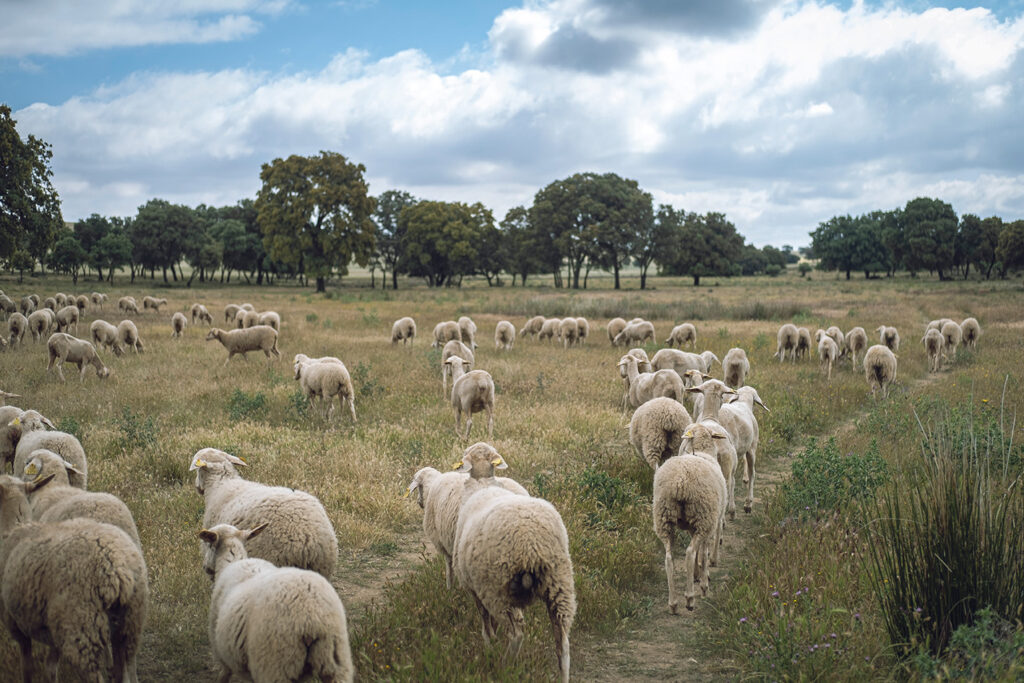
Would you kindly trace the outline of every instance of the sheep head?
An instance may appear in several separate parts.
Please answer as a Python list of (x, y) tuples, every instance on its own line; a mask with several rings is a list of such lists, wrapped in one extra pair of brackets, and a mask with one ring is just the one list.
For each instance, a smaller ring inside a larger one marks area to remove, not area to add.
[(241, 530), (229, 524), (220, 524), (208, 529), (204, 529), (197, 533), (202, 542), (201, 547), (203, 558), (203, 569), (213, 581), (216, 576), (216, 572), (234, 561), (243, 560), (249, 557), (244, 543), (249, 539), (256, 536), (268, 526), (266, 522), (248, 530)]

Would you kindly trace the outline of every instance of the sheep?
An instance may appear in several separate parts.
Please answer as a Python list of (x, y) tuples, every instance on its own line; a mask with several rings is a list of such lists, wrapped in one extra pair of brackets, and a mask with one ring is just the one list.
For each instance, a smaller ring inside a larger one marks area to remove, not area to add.
[(90, 298), (93, 304), (98, 307), (102, 310), (104, 303), (108, 300), (108, 295), (104, 293), (96, 292), (91, 292)]
[(689, 343), (695, 349), (697, 336), (695, 326), (690, 323), (683, 323), (674, 327), (671, 332), (665, 343), (672, 347), (678, 344), (680, 348)]
[(25, 333), (29, 326), (27, 317), (20, 312), (14, 312), (8, 317), (9, 339), (9, 343), (12, 348), (22, 343)]
[(236, 329), (247, 329), (259, 324), (260, 315), (254, 311), (240, 309), (236, 315)]
[(48, 354), (47, 372), (49, 373), (55, 366), (62, 382), (66, 381), (62, 369), (63, 362), (70, 362), (78, 365), (80, 376), (80, 381), (84, 381), (84, 377), (88, 365), (92, 365), (100, 379), (105, 379), (112, 375), (112, 370), (104, 365), (98, 355), (94, 346), (89, 341), (77, 338), (65, 333), (57, 332), (50, 336), (47, 342)]
[(460, 338), (462, 342), (472, 349), (476, 349), (478, 345), (475, 341), (475, 336), (477, 329), (476, 324), (467, 316), (461, 316), (457, 322), (460, 332)]
[(197, 321), (205, 322), (212, 327), (212, 316), (206, 306), (200, 303), (193, 303), (190, 308), (191, 322), (194, 326)]
[[(486, 370), (469, 370), (469, 363), (458, 356), (451, 356), (445, 362), (451, 369), (453, 381), (451, 393), (451, 402), (455, 415), (455, 431), (458, 436), (468, 439), (472, 425), (472, 415), (476, 412), (486, 411), (488, 420), (488, 439), (493, 439), (493, 433), (495, 392), (493, 378)], [(466, 416), (466, 426), (465, 435), (461, 433), (461, 419), (464, 412)]]
[(872, 398), (875, 398), (876, 389), (880, 389), (883, 399), (887, 398), (889, 385), (896, 380), (897, 366), (897, 357), (885, 345), (872, 345), (866, 353), (863, 362), (866, 378), (872, 393)]
[(723, 375), (724, 382), (729, 386), (735, 389), (742, 387), (745, 382), (747, 374), (750, 373), (750, 366), (749, 361), (745, 352), (742, 348), (737, 347), (733, 347), (726, 354), (722, 361)]
[(628, 344), (642, 344), (655, 341), (655, 331), (652, 323), (645, 321), (631, 322), (624, 327), (613, 339), (613, 345), (618, 346)]
[(44, 308), (31, 313), (28, 317), (27, 322), (28, 328), (32, 335), (33, 342), (37, 342), (50, 334), (55, 321), (55, 317), (52, 310)]
[(269, 524), (268, 531), (247, 546), (250, 556), (262, 558), (279, 566), (293, 566), (318, 572), (327, 578), (331, 577), (337, 559), (338, 545), (334, 529), (320, 501), (309, 493), (289, 488), (267, 485), (242, 479), (236, 468), (248, 466), (243, 459), (213, 448), (203, 448), (192, 457), (189, 471), (196, 471), (195, 488), (205, 502), (202, 526), (208, 529), (218, 524), (230, 524), (239, 528), (251, 528), (264, 521)]
[(516, 337), (516, 331), (514, 326), (510, 321), (502, 320), (497, 323), (495, 330), (495, 345), (497, 349), (502, 349), (508, 351), (512, 350)]
[(448, 399), (450, 396), (447, 389), (447, 381), (452, 373), (452, 366), (445, 364), (445, 361), (452, 356), (457, 356), (463, 359), (469, 365), (469, 369), (472, 369), (475, 363), (475, 353), (467, 346), (457, 339), (454, 339), (447, 342), (442, 350), (441, 362), (442, 376), (442, 397)]
[(143, 309), (146, 310), (153, 309), (155, 313), (159, 313), (160, 306), (167, 304), (167, 299), (163, 298), (156, 298), (148, 295), (143, 298)]
[(541, 330), (545, 321), (544, 316), (537, 315), (530, 318), (518, 332), (518, 336), (522, 337), (525, 336), (536, 337)]
[[(495, 469), (504, 469), (508, 466), (494, 448), (483, 442), (478, 442), (464, 450), (462, 462), (457, 464), (457, 470), (443, 473), (432, 467), (424, 467), (417, 471), (407, 489), (405, 496), (409, 496), (413, 491), (417, 491), (417, 503), (424, 512), (423, 527), (426, 535), (445, 560), (446, 587), (451, 590), (453, 583), (452, 556), (459, 508), (461, 504), (463, 491), (469, 478), (485, 479), (489, 472), (476, 463), (481, 459), (491, 462)], [(529, 496), (527, 490), (512, 479), (492, 476), (488, 481), (517, 495)]]
[(668, 459), (654, 473), (652, 513), (654, 531), (665, 547), (665, 565), (669, 594), (668, 605), (671, 613), (676, 615), (678, 603), (674, 585), (673, 552), (677, 530), (690, 532), (691, 540), (685, 554), (684, 574), (687, 578), (686, 609), (693, 610), (695, 606), (694, 580), (699, 583), (705, 596), (709, 590), (708, 557), (711, 552), (717, 553), (727, 499), (726, 481), (720, 468), (710, 453), (715, 436), (703, 425), (693, 425), (683, 436), (691, 440), (692, 454), (681, 454)]
[(606, 327), (609, 342), (614, 346), (615, 345), (615, 338), (626, 326), (626, 321), (621, 318), (617, 317), (610, 320)]
[(777, 333), (777, 350), (774, 356), (778, 358), (780, 363), (784, 361), (787, 354), (790, 354), (793, 363), (796, 359), (796, 351), (799, 340), (799, 332), (796, 326), (790, 323), (786, 323), (780, 327)]
[(962, 341), (965, 347), (973, 351), (976, 350), (977, 341), (982, 332), (978, 321), (972, 317), (968, 317), (962, 321), (960, 325), (962, 334)]
[(750, 513), (752, 509), (757, 450), (759, 443), (759, 426), (754, 411), (754, 406), (758, 405), (766, 412), (770, 412), (754, 387), (744, 386), (738, 390), (734, 401), (722, 405), (718, 414), (718, 421), (730, 435), (738, 455), (743, 455), (745, 463), (743, 481), (747, 486), (747, 492), (744, 504), (744, 512)]
[(561, 320), (557, 318), (544, 319), (545, 320), (537, 336), (538, 340), (543, 340), (547, 339), (553, 341), (559, 338), (561, 330)]
[(942, 325), (940, 331), (944, 338), (944, 354), (948, 353), (947, 358), (954, 359), (962, 338), (962, 331), (960, 325), (951, 320)]
[(689, 370), (695, 370), (703, 374), (709, 373), (712, 359), (718, 360), (710, 351), (703, 353), (711, 355), (696, 354), (675, 349), (662, 349), (655, 353), (650, 362), (651, 371), (667, 369), (675, 371), (685, 382), (685, 373)]
[(900, 340), (899, 334), (897, 328), (882, 325), (875, 331), (879, 333), (881, 343), (888, 347), (894, 353), (898, 352)]
[(629, 387), (628, 392), (628, 400), (631, 407), (636, 408), (657, 396), (664, 396), (672, 398), (682, 403), (685, 393), (682, 379), (672, 370), (660, 370), (650, 373), (640, 373), (638, 369), (638, 362), (635, 356), (628, 354), (620, 358), (618, 365), (626, 368)]
[(449, 320), (438, 323), (433, 330), (433, 336), (434, 340), (430, 347), (434, 348), (440, 348), (449, 341), (454, 340), (461, 340), (461, 332), (457, 322)]
[(42, 522), (58, 522), (81, 517), (109, 524), (119, 528), (127, 534), (141, 551), (141, 544), (134, 518), (125, 503), (111, 493), (89, 492), (70, 483), (70, 475), (85, 476), (75, 466), (53, 451), (42, 448), (33, 451), (24, 467), (15, 473), (25, 482), (38, 481), (51, 476), (53, 481), (29, 495), (33, 519)]
[(804, 327), (798, 327), (798, 338), (794, 353), (794, 359), (810, 356), (812, 346), (811, 335), (808, 329)]
[(137, 353), (144, 353), (145, 349), (140, 337), (136, 326), (130, 319), (124, 319), (117, 325), (118, 343), (124, 349), (131, 348)]
[(839, 350), (840, 354), (844, 354), (846, 349), (845, 341), (845, 337), (841, 329), (836, 326), (831, 326), (823, 332), (835, 341), (837, 349)]
[(125, 314), (131, 313), (138, 314), (139, 312), (137, 303), (134, 297), (128, 296), (120, 298), (118, 302), (118, 309), (120, 313)]
[(552, 627), (561, 680), (567, 683), (570, 675), (569, 636), (576, 611), (575, 587), (567, 533), (560, 515), (548, 501), (528, 496), (517, 495), (497, 486), (485, 484), (486, 480), (471, 477), (465, 484), (462, 504), (458, 514), (453, 559), (455, 573), (461, 584), (472, 596), (481, 614), (483, 639), (489, 643), (496, 633), (498, 619), (504, 615), (510, 630), (507, 654), (512, 657), (517, 655), (522, 642), (524, 619), (522, 610), (537, 598), (545, 601)]
[(19, 305), (19, 311), (25, 316), (27, 316), (37, 308), (36, 302), (32, 298), (30, 294), (21, 298)]
[(393, 324), (391, 334), (391, 342), (394, 346), (398, 341), (402, 341), (404, 347), (405, 343), (412, 343), (416, 335), (416, 324), (413, 318), (406, 316), (398, 320)]
[[(52, 425), (47, 419), (44, 424), (23, 413), (18, 419), (21, 425), (11, 425), (16, 428), (20, 426), (22, 431), (11, 430), (8, 439), (17, 441), (11, 460), (13, 475), (21, 476), (34, 453), (40, 449), (53, 452), (73, 467), (74, 471), (68, 473), (67, 478), (70, 486), (83, 490), (87, 489), (88, 479), (88, 465), (85, 452), (80, 442), (74, 435), (60, 431), (49, 431), (43, 428), (43, 424)], [(7, 464), (5, 451), (4, 471)], [(24, 411), (30, 413), (35, 411)]]
[(340, 598), (328, 579), (312, 571), (290, 567), (277, 567), (264, 559), (249, 559), (247, 544), (269, 526), (263, 523), (251, 529), (240, 529), (228, 524), (219, 524), (199, 532), (203, 553), (203, 567), (213, 581), (208, 630), (213, 656), (220, 670), (220, 680), (227, 681), (234, 674), (247, 680), (297, 681), (312, 676), (329, 683), (351, 683), (354, 673), (345, 610)]
[(684, 406), (677, 401), (666, 397), (657, 397), (638, 407), (632, 417), (629, 427), (629, 438), (639, 457), (655, 471), (665, 460), (677, 454), (682, 441), (682, 436), (686, 429), (693, 421)]
[(109, 322), (99, 319), (90, 324), (91, 340), (98, 349), (106, 348), (113, 351), (115, 355), (119, 356), (123, 354), (123, 349), (118, 338), (118, 328)]
[(39, 429), (46, 427), (55, 428), (52, 422), (35, 410), (24, 410), (15, 406), (2, 406), (0, 410), (0, 473), (6, 473), (8, 469), (8, 464), (13, 463), (17, 446), (24, 432)]
[[(641, 348), (633, 348), (628, 353), (637, 359), (637, 367), (639, 373), (649, 373), (653, 371), (651, 363), (645, 350)], [(620, 376), (623, 380), (624, 388), (622, 403), (622, 409), (625, 410), (629, 401), (629, 388), (630, 384), (628, 371), (625, 365), (620, 363), (617, 367)]]
[(11, 298), (4, 294), (0, 294), (0, 312), (2, 312), (5, 319), (11, 314), (18, 311), (18, 306)]
[(819, 329), (817, 332), (818, 346), (817, 345), (821, 367), (828, 372), (826, 376), (830, 382), (832, 369), (839, 357), (839, 352), (838, 347), (834, 339)]
[(578, 325), (576, 319), (572, 317), (567, 317), (561, 321), (559, 328), (559, 333), (563, 343), (563, 348), (567, 349), (571, 345), (578, 343)]
[(845, 340), (846, 348), (852, 356), (852, 363), (851, 367), (855, 372), (857, 365), (857, 354), (867, 349), (867, 335), (864, 328), (858, 326), (851, 329), (846, 335)]
[(58, 292), (52, 297), (56, 305), (53, 309), (55, 311), (59, 308), (63, 307), (68, 304), (68, 299), (66, 294)]
[(171, 318), (172, 334), (172, 338), (180, 338), (182, 335), (187, 324), (187, 319), (183, 313), (179, 312), (175, 312)]
[(943, 355), (944, 339), (942, 333), (933, 328), (927, 330), (926, 334), (921, 340), (925, 348), (929, 361), (929, 372), (938, 372), (940, 368)]
[(206, 341), (216, 339), (227, 349), (228, 355), (224, 365), (228, 364), (234, 355), (239, 354), (247, 361), (247, 352), (262, 350), (269, 361), (272, 353), (275, 358), (280, 358), (280, 353), (277, 347), (278, 332), (269, 326), (255, 326), (250, 328), (241, 330), (223, 330), (219, 328), (211, 328), (206, 337)]
[(267, 311), (258, 314), (256, 324), (269, 326), (280, 332), (281, 320), (280, 315), (274, 311)]
[(239, 306), (240, 309), (252, 312), (256, 311), (255, 310), (255, 308), (253, 304), (249, 303), (244, 303)]
[(229, 304), (224, 307), (225, 324), (229, 324), (235, 321), (237, 313), (241, 307), (235, 304)]
[(589, 322), (584, 317), (576, 317), (577, 327), (577, 344), (583, 345), (589, 335)]
[(948, 322), (952, 322), (952, 320), (948, 318), (940, 318), (942, 319), (932, 320), (927, 324), (925, 332), (929, 329), (935, 329), (940, 331), (944, 324)]
[(149, 594), (146, 566), (141, 551), (123, 531), (116, 527), (85, 518), (49, 523), (29, 521), (29, 495), (49, 483), (51, 478), (26, 483), (7, 475), (0, 475), (0, 499), (3, 509), (0, 519), (0, 579), (2, 583), (3, 621), (21, 649), (22, 680), (33, 680), (32, 638), (51, 645), (48, 666), (54, 680), (61, 661), (75, 669), (78, 680), (125, 680), (137, 683), (136, 656), (147, 611)]
[(76, 335), (80, 314), (79, 309), (73, 305), (69, 305), (60, 309), (56, 314), (57, 332), (66, 332), (73, 324)]
[[(709, 379), (697, 386), (686, 390), (699, 396), (695, 401), (695, 413), (699, 415), (699, 423), (715, 434), (720, 434), (727, 437), (713, 442), (713, 451), (707, 451), (715, 456), (727, 483), (727, 509), (730, 519), (735, 519), (735, 471), (737, 466), (739, 449), (749, 447), (749, 435), (739, 430), (746, 440), (741, 443), (737, 442), (737, 437), (732, 434), (722, 421), (721, 412), (724, 397), (734, 396), (738, 393), (719, 380)], [(717, 564), (717, 553), (713, 562)]]
[(344, 410), (347, 401), (353, 423), (357, 422), (354, 404), (354, 390), (348, 370), (342, 362), (305, 361), (295, 365), (295, 376), (312, 409), (314, 405), (314, 398), (319, 398), (323, 417), (330, 422), (333, 415), (333, 398), (338, 397), (340, 409)]
[[(48, 309), (54, 312), (58, 310), (58, 306), (57, 301), (55, 297), (47, 297), (43, 302), (43, 309)], [(33, 311), (34, 313), (39, 311)]]
[(83, 294), (84, 295), (78, 295), (75, 299), (75, 304), (79, 311), (84, 314), (88, 306), (89, 301), (89, 297)]

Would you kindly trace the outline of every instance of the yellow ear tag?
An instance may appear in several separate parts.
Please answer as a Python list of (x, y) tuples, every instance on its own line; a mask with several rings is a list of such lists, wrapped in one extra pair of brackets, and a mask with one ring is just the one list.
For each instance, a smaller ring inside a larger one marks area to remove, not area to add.
[(195, 465), (195, 467), (200, 468), (207, 467), (207, 463), (204, 461), (200, 459), (196, 460)]
[(20, 422), (21, 422), (19, 417), (17, 417), (9, 424), (16, 426), (20, 424)]
[(503, 460), (499, 457), (492, 460), (491, 463), (493, 466), (497, 466), (502, 464)]
[(403, 498), (407, 498), (410, 494), (410, 489), (407, 489), (404, 494), (403, 497)]
[(34, 462), (31, 463), (25, 468), (24, 473), (30, 476), (35, 476), (39, 471)]
[(683, 436), (686, 438), (692, 438), (693, 436), (693, 434), (691, 430), (689, 430), (685, 432)]
[(247, 463), (247, 462), (244, 458), (240, 456), (235, 456), (244, 463), (248, 464)]
[(454, 463), (452, 467), (453, 470), (462, 467), (463, 463), (462, 461), (457, 461), (459, 462)]

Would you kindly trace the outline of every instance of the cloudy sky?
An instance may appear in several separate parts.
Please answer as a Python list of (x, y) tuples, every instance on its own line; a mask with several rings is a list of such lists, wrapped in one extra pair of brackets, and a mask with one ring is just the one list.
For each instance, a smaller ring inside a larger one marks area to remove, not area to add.
[(423, 198), (486, 203), (499, 218), (548, 183), (580, 171), (611, 172), (635, 179), (659, 201), (690, 211), (723, 211), (755, 245), (807, 244), (809, 231), (833, 215), (894, 208), (917, 196), (941, 197), (961, 213), (1024, 218), (1024, 0), (979, 0), (984, 6), (904, 0), (840, 2), (817, 0), (555, 0), (549, 2), (381, 0), (0, 0), (0, 101), (11, 106), (21, 135), (34, 134), (52, 143), (54, 179), (67, 221), (91, 214), (130, 215), (154, 196), (187, 205), (225, 205), (257, 193), (260, 165), (278, 157), (332, 150), (365, 165), (373, 194), (400, 188)]

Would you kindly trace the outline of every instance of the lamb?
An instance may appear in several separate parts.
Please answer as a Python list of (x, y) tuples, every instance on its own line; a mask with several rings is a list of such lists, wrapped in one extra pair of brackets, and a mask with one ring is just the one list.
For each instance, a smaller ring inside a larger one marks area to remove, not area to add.
[(190, 310), (191, 314), (191, 321), (194, 326), (197, 321), (205, 322), (212, 327), (212, 316), (207, 308), (202, 303), (193, 303)]
[(497, 323), (495, 330), (495, 345), (497, 349), (502, 349), (508, 351), (512, 350), (516, 337), (516, 331), (514, 326), (510, 321), (502, 320)]
[(629, 438), (639, 457), (650, 466), (655, 471), (665, 460), (678, 454), (684, 432), (693, 421), (683, 405), (677, 401), (666, 397), (657, 397), (638, 407), (630, 422), (629, 429)]
[(538, 335), (543, 326), (545, 320), (544, 316), (537, 315), (529, 319), (519, 331), (518, 335), (521, 337), (526, 336), (534, 337)]
[(563, 348), (566, 349), (571, 345), (578, 343), (578, 325), (576, 319), (571, 317), (567, 317), (561, 321), (559, 328), (559, 333), (563, 343)]
[(280, 358), (280, 353), (277, 347), (278, 332), (271, 327), (258, 325), (247, 329), (239, 330), (223, 330), (219, 328), (211, 328), (205, 341), (216, 339), (227, 349), (228, 355), (224, 365), (228, 364), (234, 355), (241, 354), (243, 358), (247, 360), (247, 352), (262, 350), (269, 360), (272, 353), (275, 358)]
[(542, 340), (546, 339), (553, 340), (558, 339), (561, 331), (561, 320), (557, 318), (544, 319), (545, 320), (538, 334), (538, 340)]
[(344, 605), (328, 579), (312, 571), (290, 567), (277, 567), (263, 559), (249, 559), (247, 544), (268, 528), (267, 522), (253, 528), (241, 530), (229, 524), (220, 524), (198, 532), (202, 543), (204, 569), (214, 582), (209, 614), (209, 638), (214, 658), (220, 670), (220, 680), (227, 681), (234, 674), (247, 680), (297, 681), (313, 675), (326, 683), (351, 683), (354, 673)]
[[(453, 380), (451, 395), (451, 403), (455, 413), (455, 433), (463, 438), (468, 439), (472, 425), (472, 413), (486, 411), (488, 419), (488, 440), (493, 439), (493, 416), (495, 397), (494, 383), (490, 374), (483, 370), (469, 370), (469, 363), (458, 356), (451, 356), (445, 362), (451, 369)], [(467, 418), (465, 436), (461, 432), (461, 419), (464, 412)]]
[(236, 329), (247, 329), (259, 324), (259, 314), (254, 311), (242, 309), (236, 314)]
[(236, 304), (229, 304), (224, 307), (225, 324), (229, 324), (235, 321), (237, 313), (241, 307)]
[(108, 295), (104, 293), (96, 292), (91, 292), (90, 298), (93, 304), (98, 307), (102, 310), (103, 304), (107, 301)]
[(798, 327), (798, 339), (794, 354), (794, 359), (805, 357), (809, 357), (811, 352), (811, 335), (808, 329), (804, 327)]
[(780, 363), (784, 361), (787, 354), (790, 354), (793, 363), (796, 359), (796, 352), (799, 341), (799, 332), (797, 327), (789, 322), (780, 327), (777, 333), (777, 350), (774, 356), (780, 360)]
[(475, 336), (477, 327), (470, 317), (462, 316), (457, 321), (459, 328), (461, 341), (472, 349), (476, 349), (478, 345), (475, 341)]
[(583, 345), (589, 335), (589, 323), (584, 317), (576, 317), (577, 327), (577, 344)]
[(301, 389), (306, 396), (312, 409), (314, 405), (314, 398), (319, 398), (322, 416), (330, 422), (334, 407), (333, 401), (334, 397), (338, 398), (340, 410), (344, 410), (347, 401), (353, 423), (357, 422), (354, 405), (354, 390), (348, 370), (342, 362), (307, 361), (295, 363), (295, 377), (299, 382)]
[(617, 317), (610, 320), (606, 327), (609, 340), (612, 345), (615, 345), (615, 337), (620, 333), (621, 333), (626, 326), (626, 321), (621, 318)]
[(851, 367), (855, 372), (857, 365), (857, 354), (863, 351), (867, 348), (867, 335), (865, 331), (862, 327), (857, 326), (851, 329), (846, 335), (845, 340), (846, 348), (852, 356), (852, 363)]
[(118, 307), (120, 313), (125, 314), (132, 313), (139, 314), (138, 305), (134, 297), (128, 296), (119, 298)]
[(117, 327), (101, 319), (97, 319), (90, 325), (91, 339), (94, 344), (98, 348), (105, 348), (113, 351), (115, 355), (119, 356), (123, 354), (123, 349), (120, 345)]
[[(637, 367), (639, 373), (649, 373), (653, 371), (651, 363), (645, 350), (641, 348), (633, 348), (628, 353), (637, 359)], [(620, 363), (617, 367), (620, 376), (623, 380), (624, 388), (622, 403), (622, 409), (625, 410), (629, 402), (629, 388), (630, 384), (628, 371), (625, 365)]]
[(22, 343), (25, 333), (29, 326), (26, 316), (18, 312), (14, 312), (8, 317), (9, 337), (9, 343), (12, 348)]
[(673, 348), (677, 343), (681, 349), (684, 345), (689, 344), (695, 349), (697, 336), (695, 326), (690, 323), (683, 323), (673, 328), (669, 336), (664, 342)]
[(432, 348), (440, 348), (449, 341), (454, 340), (461, 340), (461, 332), (457, 322), (449, 320), (438, 323), (433, 330), (434, 341), (431, 345)]
[(160, 306), (167, 304), (167, 298), (156, 298), (148, 295), (143, 298), (143, 309), (146, 310), (152, 309), (158, 314)]
[(66, 332), (73, 324), (76, 335), (80, 315), (78, 307), (72, 305), (61, 308), (56, 314), (57, 332)]
[(830, 382), (832, 369), (839, 357), (839, 353), (838, 346), (833, 338), (825, 333), (824, 331), (819, 329), (816, 334), (818, 342), (818, 351), (821, 365), (823, 369), (827, 369), (827, 377)]
[(685, 393), (682, 379), (672, 370), (661, 370), (651, 373), (640, 373), (638, 369), (638, 363), (635, 356), (628, 354), (619, 359), (619, 367), (625, 366), (629, 385), (628, 394), (628, 400), (631, 407), (636, 408), (657, 396), (664, 396), (672, 398), (682, 403)]
[(71, 475), (85, 476), (76, 467), (59, 455), (47, 449), (38, 449), (33, 451), (24, 467), (16, 473), (24, 481), (29, 482), (52, 478), (50, 483), (29, 495), (33, 519), (43, 522), (58, 522), (81, 517), (108, 524), (119, 528), (127, 534), (138, 548), (142, 549), (134, 519), (130, 511), (123, 501), (108, 493), (86, 491), (69, 483)]
[(863, 364), (867, 381), (871, 389), (873, 399), (877, 389), (881, 389), (883, 399), (887, 398), (889, 385), (896, 380), (897, 366), (897, 357), (885, 345), (873, 345), (867, 351), (864, 358)]
[(281, 320), (280, 315), (274, 311), (266, 311), (257, 315), (257, 320), (256, 324), (269, 326), (280, 332)]
[(337, 559), (337, 537), (323, 506), (317, 498), (303, 491), (277, 486), (270, 486), (242, 479), (236, 468), (248, 466), (244, 460), (214, 448), (205, 448), (198, 451), (191, 460), (190, 471), (196, 471), (195, 487), (206, 502), (202, 525), (208, 529), (218, 524), (230, 524), (239, 528), (252, 528), (263, 522), (269, 523), (268, 530), (247, 546), (250, 556), (262, 558), (279, 566), (292, 566), (315, 571), (330, 579)]
[(137, 328), (131, 320), (125, 319), (120, 322), (117, 326), (118, 340), (119, 345), (124, 349), (131, 348), (137, 353), (144, 353), (144, 346), (139, 335)]
[(89, 297), (83, 294), (84, 295), (78, 295), (75, 299), (75, 306), (79, 309), (80, 313), (84, 313), (88, 306), (89, 301)]
[(537, 598), (545, 601), (552, 627), (561, 680), (567, 683), (570, 675), (569, 636), (576, 610), (575, 588), (567, 533), (560, 515), (550, 503), (539, 498), (518, 495), (471, 477), (466, 483), (456, 529), (453, 564), (459, 582), (473, 597), (481, 615), (485, 643), (495, 636), (499, 617), (505, 616), (510, 631), (507, 655), (515, 657), (522, 643), (524, 619), (522, 610)]
[(662, 370), (671, 370), (677, 373), (684, 381), (684, 385), (688, 386), (686, 375), (687, 371), (694, 370), (702, 374), (709, 372), (712, 359), (718, 360), (710, 351), (704, 353), (711, 356), (706, 356), (674, 349), (660, 349), (650, 361), (651, 371)]
[(187, 325), (187, 319), (182, 312), (175, 312), (171, 318), (172, 334), (172, 338), (180, 338), (183, 334), (184, 330)]
[[(40, 449), (56, 453), (63, 461), (67, 461), (75, 470), (67, 473), (68, 485), (86, 491), (88, 480), (88, 466), (86, 456), (82, 445), (74, 435), (59, 431), (48, 431), (43, 428), (43, 424), (33, 419), (31, 415), (24, 415), (36, 411), (26, 411), (17, 420), (21, 425), (10, 425), (14, 428), (8, 434), (9, 443), (16, 443), (11, 459), (7, 460), (7, 449), (5, 448), (3, 470), (6, 471), (7, 462), (11, 462), (14, 476), (21, 476), (34, 453)], [(47, 419), (45, 424), (52, 425)], [(20, 426), (21, 432), (16, 430)]]
[(743, 481), (748, 487), (743, 509), (748, 514), (752, 509), (757, 450), (759, 443), (759, 426), (754, 411), (754, 406), (758, 405), (766, 412), (770, 412), (754, 387), (746, 386), (737, 390), (737, 395), (734, 401), (721, 406), (718, 415), (718, 422), (724, 427), (731, 437), (738, 456), (742, 454), (745, 462)]
[(976, 350), (977, 341), (981, 334), (981, 329), (977, 320), (972, 317), (968, 317), (960, 324), (962, 335), (962, 341), (965, 347), (973, 351)]
[(940, 368), (943, 355), (944, 339), (942, 333), (933, 328), (927, 330), (926, 334), (921, 340), (925, 348), (929, 361), (929, 372), (938, 372)]
[(681, 454), (668, 459), (654, 474), (652, 511), (654, 531), (665, 546), (665, 565), (669, 594), (668, 605), (671, 613), (676, 615), (678, 603), (674, 585), (674, 567), (673, 554), (676, 530), (691, 532), (691, 540), (685, 554), (684, 574), (687, 578), (686, 606), (689, 611), (695, 608), (694, 583), (696, 579), (706, 597), (709, 588), (708, 567), (709, 553), (717, 553), (727, 501), (726, 481), (719, 466), (710, 454), (715, 436), (703, 425), (693, 425), (683, 436), (691, 440), (692, 454)]
[(950, 320), (942, 325), (940, 331), (944, 338), (944, 354), (949, 352), (947, 357), (951, 358), (955, 358), (956, 353), (962, 339), (962, 331), (960, 325), (955, 322)]
[[(416, 472), (406, 492), (406, 496), (417, 491), (417, 502), (424, 512), (423, 527), (426, 535), (444, 559), (445, 567), (446, 586), (451, 590), (453, 583), (452, 557), (459, 509), (461, 504), (463, 491), (469, 478), (486, 479), (488, 471), (476, 463), (481, 459), (492, 463), (494, 469), (504, 469), (508, 466), (494, 448), (485, 443), (479, 442), (465, 449), (457, 471), (442, 473), (432, 467), (424, 467)], [(494, 477), (492, 472), (489, 482), (518, 495), (528, 496), (526, 489), (512, 479), (501, 477)]]
[(468, 363), (469, 369), (472, 369), (475, 363), (475, 356), (473, 351), (467, 346), (457, 339), (454, 339), (447, 342), (442, 350), (441, 362), (442, 376), (442, 398), (450, 398), (447, 388), (447, 380), (452, 374), (452, 366), (444, 364), (446, 360), (453, 356), (458, 356)]
[(878, 333), (878, 339), (894, 353), (900, 350), (900, 334), (895, 327), (888, 327), (885, 325), (879, 325), (877, 330), (874, 331)]
[(745, 352), (742, 348), (737, 347), (733, 347), (726, 354), (722, 362), (723, 374), (725, 383), (732, 388), (737, 389), (743, 386), (747, 375), (750, 371), (750, 366), (749, 361)]
[(399, 319), (393, 324), (391, 334), (391, 342), (394, 346), (398, 341), (402, 341), (403, 346), (407, 343), (412, 343), (416, 335), (416, 325), (413, 318), (408, 316)]
[(148, 605), (148, 584), (146, 567), (141, 551), (124, 532), (117, 527), (83, 518), (47, 523), (29, 521), (29, 495), (51, 482), (50, 478), (25, 483), (8, 475), (0, 475), (0, 581), (2, 585), (3, 621), (20, 647), (22, 676), (25, 681), (33, 680), (32, 638), (51, 645), (48, 667), (55, 675), (61, 660), (75, 670), (77, 680), (125, 680), (137, 683), (136, 657)]
[(32, 335), (33, 342), (39, 342), (44, 336), (48, 338), (55, 321), (55, 317), (52, 310), (45, 308), (32, 312), (27, 319), (27, 326)]
[(84, 381), (84, 376), (88, 365), (94, 366), (97, 376), (101, 379), (107, 378), (113, 373), (99, 358), (95, 348), (89, 341), (76, 338), (68, 334), (57, 332), (50, 336), (47, 342), (48, 352), (48, 358), (47, 372), (49, 373), (55, 366), (62, 382), (66, 381), (62, 369), (63, 362), (70, 362), (78, 365), (80, 376), (80, 381)]
[(639, 322), (630, 322), (622, 331), (617, 334), (613, 340), (613, 345), (618, 346), (628, 344), (642, 344), (655, 341), (655, 333), (653, 324), (647, 321), (641, 321)]

